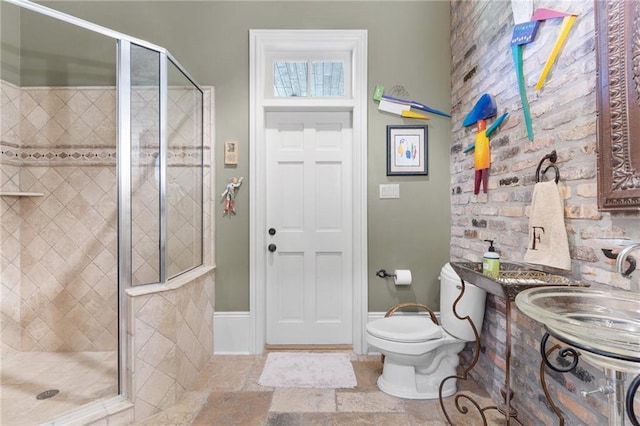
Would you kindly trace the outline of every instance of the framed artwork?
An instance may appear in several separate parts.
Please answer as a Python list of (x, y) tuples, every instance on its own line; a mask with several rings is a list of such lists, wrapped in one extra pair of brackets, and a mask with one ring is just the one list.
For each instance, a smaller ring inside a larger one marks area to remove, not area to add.
[(403, 125), (399, 126), (387, 125), (387, 176), (398, 175), (427, 175), (428, 171), (427, 162), (428, 158), (427, 154), (428, 146), (428, 129), (426, 125)]
[(224, 144), (224, 161), (225, 165), (238, 165), (238, 141), (226, 141)]
[(640, 17), (640, 1), (595, 1), (596, 30), (597, 78), (596, 95), (597, 104), (598, 178), (598, 206), (600, 211), (637, 211), (640, 207), (640, 61), (640, 28), (638, 24)]

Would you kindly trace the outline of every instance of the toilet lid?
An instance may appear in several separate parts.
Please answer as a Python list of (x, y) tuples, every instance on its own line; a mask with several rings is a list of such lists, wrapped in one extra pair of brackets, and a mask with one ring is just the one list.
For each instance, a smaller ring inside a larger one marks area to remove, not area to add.
[(430, 317), (414, 315), (407, 315), (405, 316), (394, 316), (378, 319), (367, 324), (367, 332), (376, 337), (387, 340), (399, 342), (421, 342), (438, 338), (442, 336), (442, 328), (431, 321)]

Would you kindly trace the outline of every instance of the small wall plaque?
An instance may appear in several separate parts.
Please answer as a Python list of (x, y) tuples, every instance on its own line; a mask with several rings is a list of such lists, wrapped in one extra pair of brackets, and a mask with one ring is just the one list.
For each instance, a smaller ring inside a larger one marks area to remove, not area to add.
[(238, 141), (226, 141), (224, 144), (224, 161), (225, 165), (238, 165)]

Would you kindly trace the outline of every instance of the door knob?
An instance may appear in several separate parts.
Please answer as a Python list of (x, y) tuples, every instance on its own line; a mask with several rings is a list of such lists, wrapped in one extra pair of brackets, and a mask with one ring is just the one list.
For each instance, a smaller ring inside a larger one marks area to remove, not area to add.
[(270, 228), (268, 231), (269, 235), (273, 236), (274, 235), (276, 234), (276, 229), (274, 228)]
[(276, 245), (272, 243), (273, 244), (269, 244), (268, 247), (269, 252), (275, 252), (277, 248), (277, 246)]

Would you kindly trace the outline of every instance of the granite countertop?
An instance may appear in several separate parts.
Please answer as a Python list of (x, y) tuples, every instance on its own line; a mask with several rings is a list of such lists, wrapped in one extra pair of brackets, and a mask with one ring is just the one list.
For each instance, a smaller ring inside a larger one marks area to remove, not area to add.
[(499, 275), (496, 279), (482, 274), (482, 262), (451, 262), (451, 265), (456, 272), (464, 281), (475, 285), (493, 295), (512, 301), (514, 300), (518, 293), (529, 288), (545, 286), (572, 286), (589, 287), (590, 285), (559, 273), (546, 271), (541, 266), (538, 270), (536, 266), (522, 263), (512, 262), (501, 262)]

